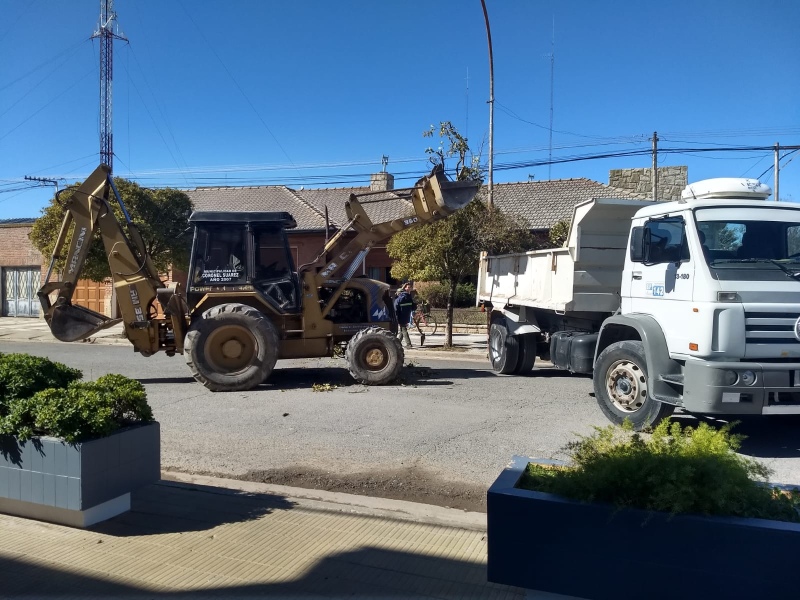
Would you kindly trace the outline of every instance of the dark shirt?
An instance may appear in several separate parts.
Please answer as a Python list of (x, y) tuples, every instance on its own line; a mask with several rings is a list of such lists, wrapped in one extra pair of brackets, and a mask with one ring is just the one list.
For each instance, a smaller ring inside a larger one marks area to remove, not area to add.
[(412, 313), (416, 308), (416, 304), (413, 299), (412, 295), (408, 292), (402, 291), (396, 298), (394, 302), (395, 310), (397, 314), (398, 322), (401, 326), (405, 326), (410, 322)]

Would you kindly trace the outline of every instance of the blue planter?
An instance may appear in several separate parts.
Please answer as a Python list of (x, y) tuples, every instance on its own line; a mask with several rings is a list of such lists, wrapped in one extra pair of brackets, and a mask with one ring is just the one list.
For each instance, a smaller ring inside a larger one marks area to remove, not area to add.
[(38, 437), (21, 443), (11, 436), (0, 436), (0, 512), (78, 527), (86, 527), (126, 511), (130, 509), (130, 492), (141, 486), (160, 480), (160, 423), (153, 422), (120, 430), (107, 437), (76, 444), (68, 444), (58, 438)]
[(800, 594), (796, 569), (800, 558), (800, 524), (754, 519), (674, 515), (573, 501), (555, 495), (518, 489), (516, 485), (531, 458), (514, 457), (512, 464), (504, 470), (487, 492), (488, 579), (492, 582), (597, 600), (713, 599), (795, 598)]

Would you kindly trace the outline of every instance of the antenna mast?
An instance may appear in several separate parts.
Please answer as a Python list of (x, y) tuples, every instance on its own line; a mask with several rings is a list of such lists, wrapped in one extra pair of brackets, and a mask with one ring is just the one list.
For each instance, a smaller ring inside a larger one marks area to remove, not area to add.
[(116, 21), (116, 14), (113, 9), (113, 0), (100, 0), (101, 10), (98, 27), (91, 37), (100, 39), (100, 155), (101, 161), (109, 166), (109, 170), (113, 171), (113, 124), (112, 113), (113, 51), (113, 42), (115, 38), (128, 42), (127, 38), (114, 31), (114, 26), (118, 25)]
[(549, 146), (548, 169), (548, 180), (551, 180), (552, 159), (553, 137), (554, 105), (554, 39), (555, 29), (553, 16), (551, 45), (550, 60), (551, 64), (550, 83), (550, 109), (549, 132)]

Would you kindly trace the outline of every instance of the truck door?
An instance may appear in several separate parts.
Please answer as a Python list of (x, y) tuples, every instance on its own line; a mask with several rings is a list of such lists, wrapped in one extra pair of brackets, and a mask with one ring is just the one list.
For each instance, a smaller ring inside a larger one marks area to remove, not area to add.
[[(690, 256), (683, 217), (666, 217), (647, 220), (638, 235), (631, 235), (631, 254), (623, 272), (622, 293), (622, 314), (636, 313), (647, 314), (658, 320), (666, 337), (670, 353), (687, 353), (691, 330), (687, 325), (690, 321), (696, 257)], [(637, 238), (642, 241), (643, 255), (640, 262), (634, 262), (634, 245), (638, 243)]]

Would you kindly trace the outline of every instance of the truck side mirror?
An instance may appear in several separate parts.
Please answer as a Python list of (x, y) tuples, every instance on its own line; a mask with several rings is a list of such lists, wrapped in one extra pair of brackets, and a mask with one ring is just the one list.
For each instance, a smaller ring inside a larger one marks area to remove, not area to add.
[(630, 245), (630, 258), (632, 262), (640, 263), (645, 262), (649, 254), (650, 242), (650, 231), (644, 226), (632, 227), (632, 231)]

